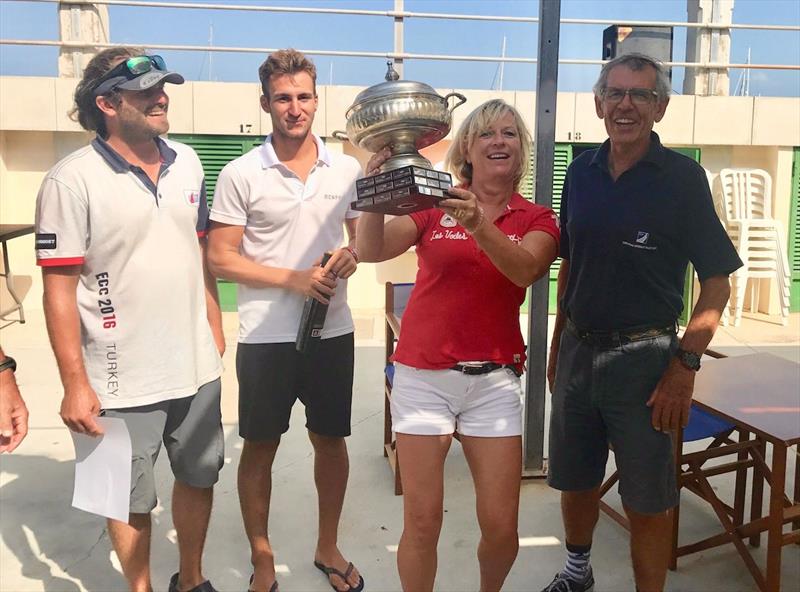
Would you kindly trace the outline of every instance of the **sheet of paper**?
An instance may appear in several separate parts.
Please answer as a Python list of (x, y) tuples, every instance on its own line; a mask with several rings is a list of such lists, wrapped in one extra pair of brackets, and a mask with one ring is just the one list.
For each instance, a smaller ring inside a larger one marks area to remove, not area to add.
[(76, 456), (74, 493), (72, 503), (73, 507), (92, 513), (128, 523), (132, 456), (130, 436), (124, 421), (118, 418), (97, 417), (97, 421), (104, 431), (103, 437), (92, 437), (70, 431), (74, 444)]

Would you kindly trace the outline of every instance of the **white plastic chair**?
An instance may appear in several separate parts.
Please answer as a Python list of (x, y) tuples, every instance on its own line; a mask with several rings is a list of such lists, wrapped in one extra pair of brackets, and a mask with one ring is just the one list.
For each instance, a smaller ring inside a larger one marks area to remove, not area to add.
[[(789, 306), (790, 273), (784, 246), (783, 233), (778, 223), (772, 217), (772, 184), (770, 174), (760, 169), (726, 168), (719, 172), (719, 183), (721, 198), (719, 206), (721, 217), (744, 265), (733, 274), (730, 306), (733, 314), (733, 325), (737, 326), (740, 322), (748, 281), (751, 288), (751, 310), (757, 311), (761, 280), (775, 281), (777, 289), (783, 325), (788, 324)], [(727, 324), (728, 314), (723, 314), (723, 324)]]

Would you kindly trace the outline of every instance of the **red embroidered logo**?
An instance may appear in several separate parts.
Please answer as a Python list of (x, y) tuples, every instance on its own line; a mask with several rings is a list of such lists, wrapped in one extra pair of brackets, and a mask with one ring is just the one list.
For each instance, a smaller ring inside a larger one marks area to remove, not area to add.
[(197, 206), (200, 201), (201, 195), (200, 191), (194, 190), (184, 190), (184, 195), (187, 202), (191, 205)]

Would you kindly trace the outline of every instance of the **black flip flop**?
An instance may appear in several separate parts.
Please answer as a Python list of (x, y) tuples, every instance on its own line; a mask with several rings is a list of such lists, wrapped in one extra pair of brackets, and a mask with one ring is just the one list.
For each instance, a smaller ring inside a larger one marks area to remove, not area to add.
[(359, 584), (355, 587), (350, 586), (347, 579), (354, 569), (354, 566), (352, 562), (348, 563), (348, 567), (344, 573), (333, 567), (326, 566), (320, 562), (314, 560), (314, 566), (325, 574), (328, 578), (329, 583), (336, 592), (340, 590), (330, 582), (330, 575), (338, 575), (349, 587), (346, 592), (361, 592), (364, 588), (365, 583), (362, 575), (359, 575)]
[[(278, 584), (277, 580), (275, 580), (270, 588), (268, 592), (279, 592)], [(254, 578), (254, 574), (252, 574), (249, 581), (249, 583), (251, 586)], [(247, 592), (256, 592), (252, 590), (251, 590), (248, 585), (248, 589)]]

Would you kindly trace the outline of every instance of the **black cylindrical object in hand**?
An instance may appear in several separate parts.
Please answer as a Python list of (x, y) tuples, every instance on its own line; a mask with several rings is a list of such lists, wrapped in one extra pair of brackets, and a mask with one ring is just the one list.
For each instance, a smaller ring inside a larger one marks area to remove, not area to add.
[[(322, 331), (327, 313), (328, 305), (324, 304), (312, 297), (307, 297), (305, 302), (296, 340), (296, 349), (298, 352), (305, 353), (321, 339)], [(331, 258), (332, 253), (327, 252), (323, 255), (320, 265), (323, 268)]]

